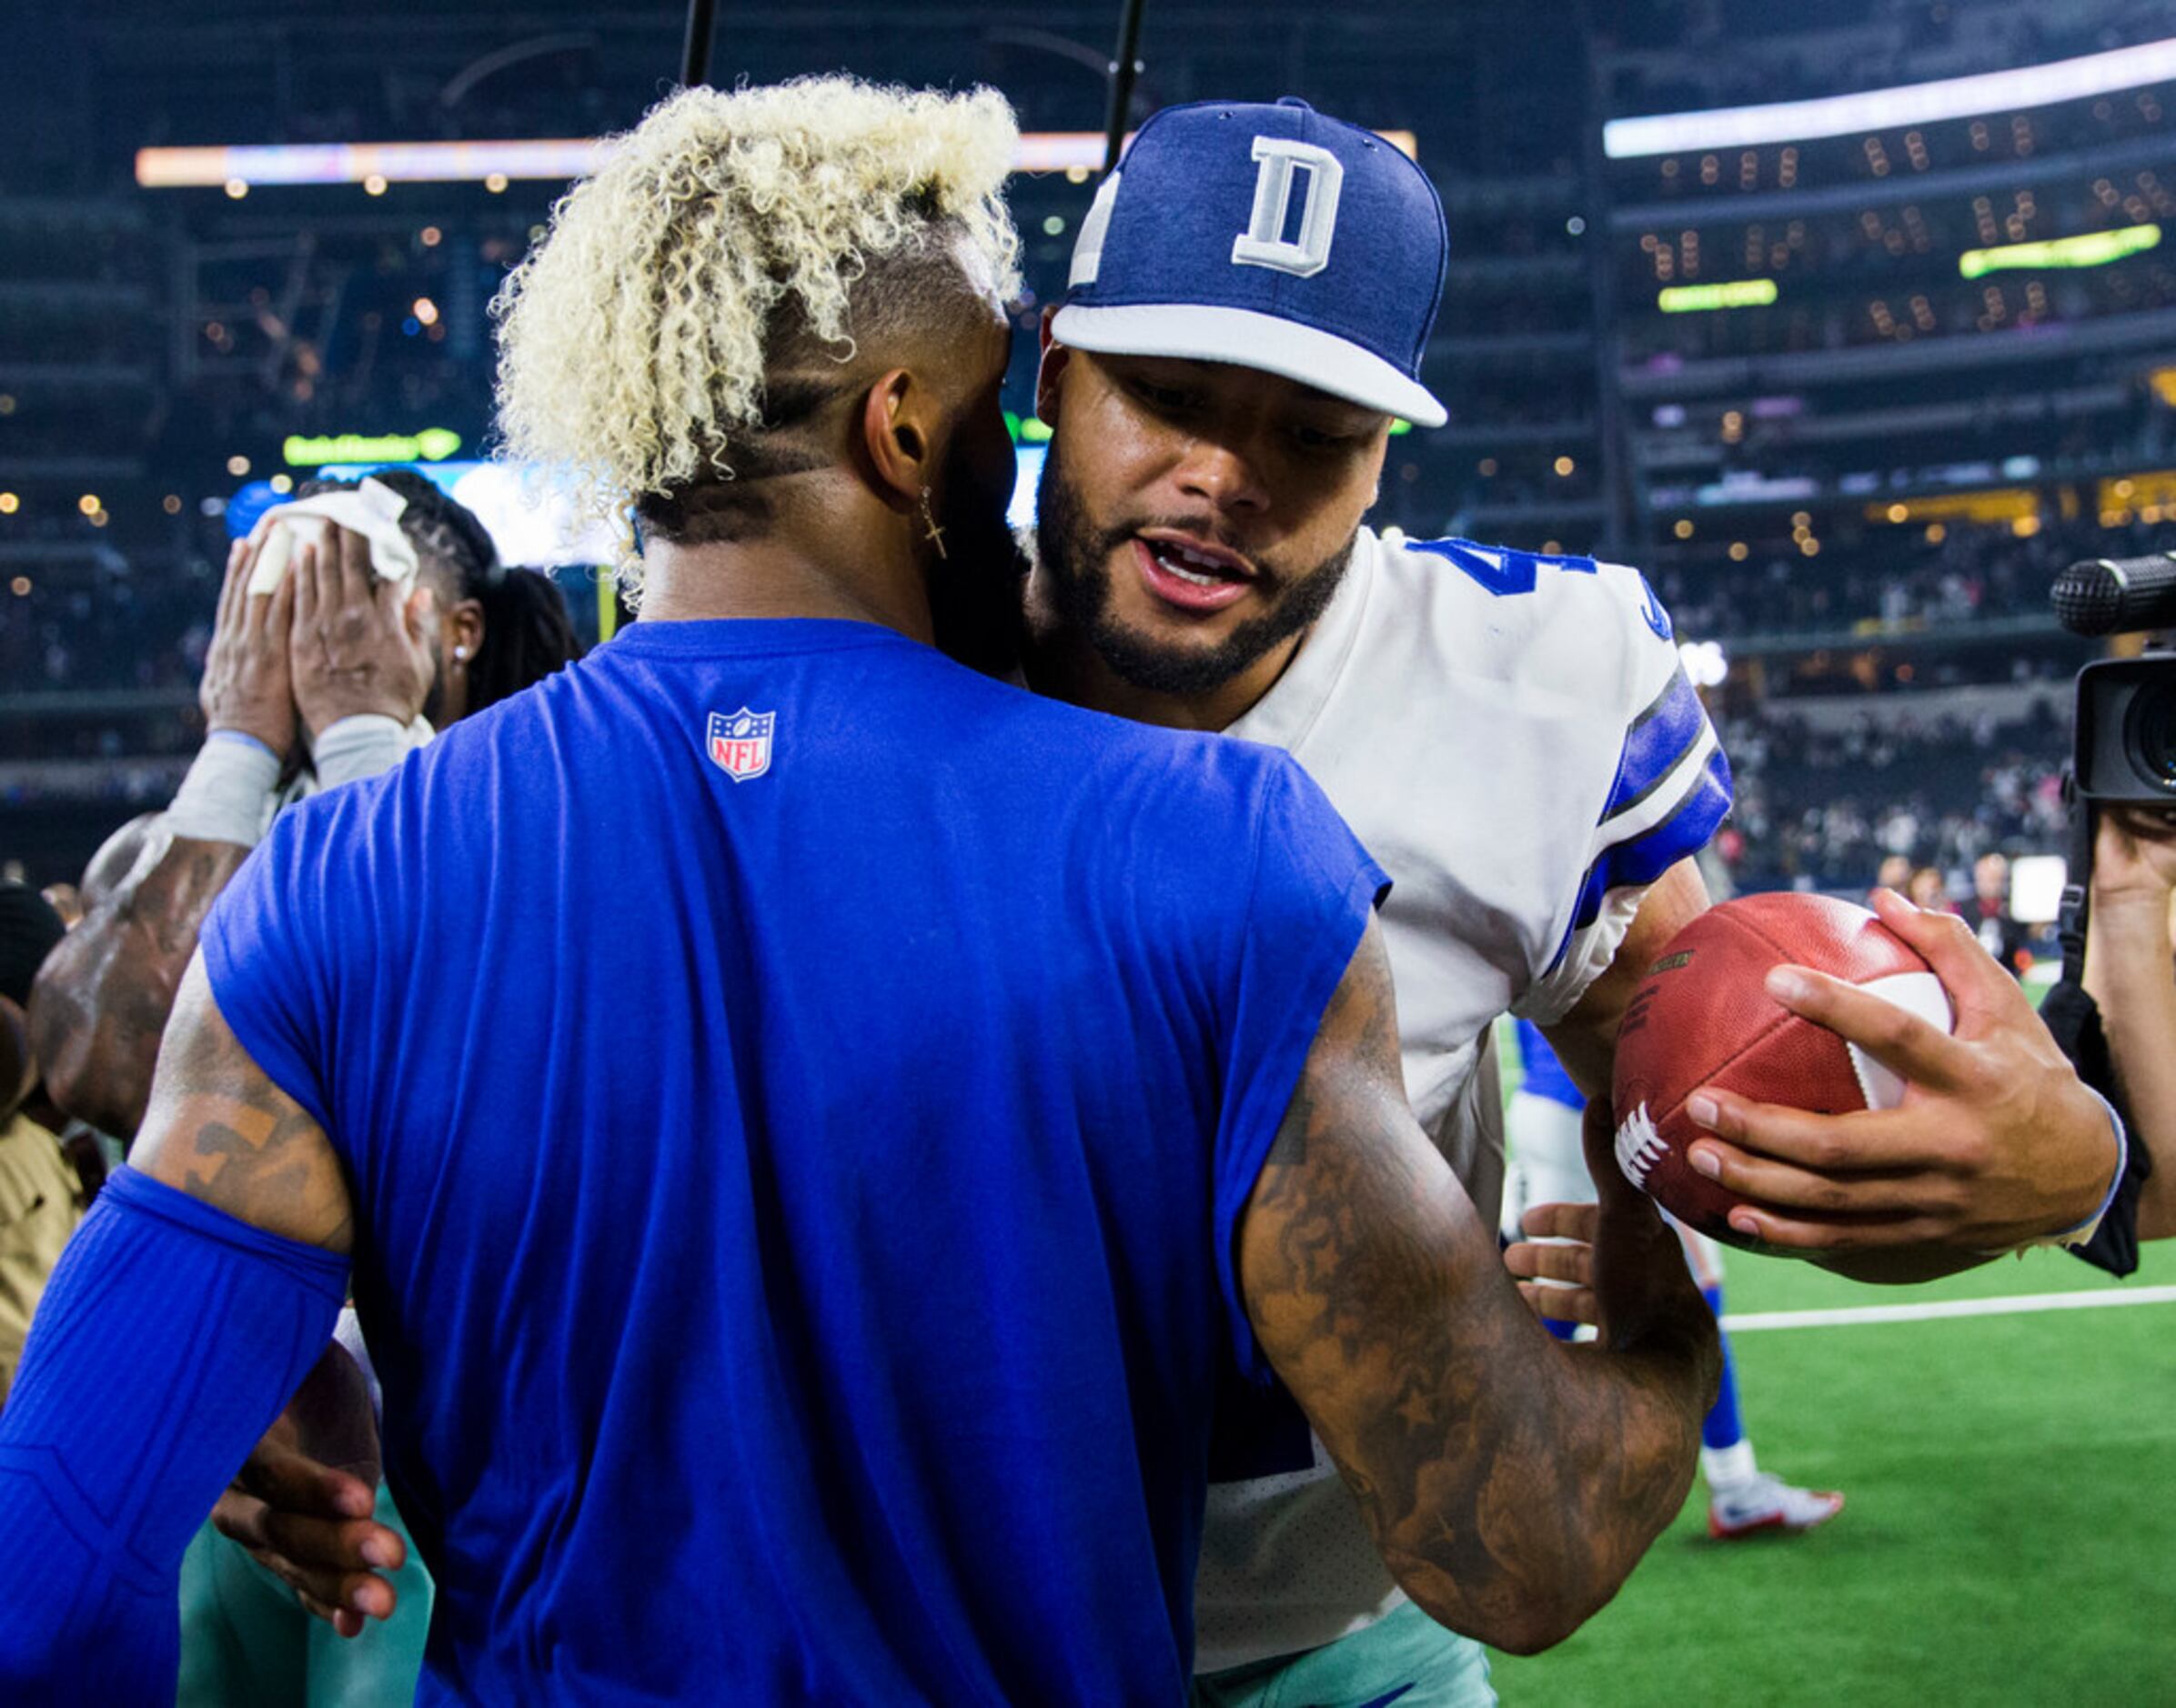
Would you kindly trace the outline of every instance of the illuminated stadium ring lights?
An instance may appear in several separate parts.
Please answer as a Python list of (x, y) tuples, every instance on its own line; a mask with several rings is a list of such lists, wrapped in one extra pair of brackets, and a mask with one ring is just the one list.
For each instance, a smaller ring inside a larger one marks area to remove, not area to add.
[[(566, 181), (593, 174), (609, 152), (607, 138), (564, 138), (463, 142), (407, 142), (274, 146), (148, 147), (136, 151), (136, 179), (145, 188), (206, 187), (314, 185), (473, 182), (501, 189), (509, 180)], [(1101, 169), (1107, 140), (1101, 132), (1029, 133), (1021, 136), (1013, 170), (1032, 173)], [(1392, 130), (1375, 133), (1410, 157), (1416, 157), (1416, 136), (1412, 131)]]
[(1627, 159), (1855, 135), (2046, 105), (2176, 79), (2176, 39), (2168, 39), (2035, 66), (1808, 100), (1612, 120), (1604, 126), (1604, 148), (1609, 158)]
[(2078, 269), (2102, 266), (2158, 246), (2163, 235), (2159, 224), (2147, 224), (2045, 241), (2023, 243), (1965, 251), (1959, 259), (1962, 277), (1971, 280), (1998, 270), (2040, 269)]

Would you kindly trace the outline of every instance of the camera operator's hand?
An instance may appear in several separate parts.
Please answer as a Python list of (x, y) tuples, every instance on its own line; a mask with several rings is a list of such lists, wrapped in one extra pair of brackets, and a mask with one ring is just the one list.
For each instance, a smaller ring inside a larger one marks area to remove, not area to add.
[[(1689, 1112), (1711, 1134), (1690, 1148), (1692, 1165), (1755, 1204), (1730, 1213), (1731, 1225), (1770, 1244), (1805, 1252), (1922, 1255), (1941, 1268), (2071, 1229), (2094, 1215), (2113, 1180), (2118, 1150), (2106, 1110), (2084, 1087), (2013, 979), (1984, 950), (1959, 918), (1919, 910), (1888, 889), (1873, 892), (1882, 921), (1926, 959), (1948, 990), (1957, 1016), (1949, 1035), (1879, 998), (1805, 968), (1771, 971), (1768, 993), (1782, 1005), (1856, 1043), (1907, 1080), (1903, 1101), (1892, 1110), (1824, 1115), (1752, 1101), (1710, 1086), (1695, 1092)], [(1927, 1270), (1875, 1261), (1852, 1271), (1869, 1280), (1921, 1280)]]
[(2090, 904), (2094, 914), (2105, 908), (2158, 908), (2165, 937), (2166, 912), (2171, 894), (2176, 892), (2176, 809), (2114, 807), (2099, 808)]
[(296, 705), (313, 738), (343, 718), (365, 714), (385, 715), (406, 726), (421, 711), (435, 675), (436, 660), (429, 643), (431, 595), (378, 578), (372, 568), (368, 540), (354, 532), (316, 518), (287, 524), (297, 530), (295, 556), (287, 579), (296, 585), (290, 637)]
[(210, 731), (228, 730), (252, 737), (283, 761), (294, 747), (297, 726), (287, 645), (295, 595), (292, 576), (272, 595), (250, 595), (247, 589), (261, 547), (260, 538), (237, 541), (231, 549), (199, 690), (199, 703)]
[(2171, 959), (2171, 898), (2176, 891), (2176, 824), (2166, 809), (2099, 808), (2084, 981), (2096, 1004), (2132, 1127), (2131, 1140), (2155, 1161), (2136, 1207), (2136, 1233), (2146, 1240), (2176, 1237), (2176, 975)]

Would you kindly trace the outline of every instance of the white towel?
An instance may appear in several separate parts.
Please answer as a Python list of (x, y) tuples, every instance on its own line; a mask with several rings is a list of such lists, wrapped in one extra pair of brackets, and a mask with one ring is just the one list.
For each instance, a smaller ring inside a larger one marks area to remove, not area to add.
[(267, 510), (261, 523), (271, 524), (251, 576), (248, 590), (251, 595), (276, 593), (292, 557), (293, 532), (282, 524), (291, 519), (318, 517), (365, 537), (369, 543), (372, 567), (378, 578), (397, 582), (411, 582), (419, 567), (415, 548), (398, 525), (408, 503), (405, 497), (374, 478), (365, 478), (358, 487), (317, 494)]

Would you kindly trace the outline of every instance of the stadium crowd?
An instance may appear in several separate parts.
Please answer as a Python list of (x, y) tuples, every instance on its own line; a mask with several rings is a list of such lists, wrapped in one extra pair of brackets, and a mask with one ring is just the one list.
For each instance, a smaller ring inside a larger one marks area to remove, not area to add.
[(1748, 636), (1883, 628), (1945, 629), (1995, 618), (2050, 618), (2050, 588), (2061, 569), (2084, 558), (2138, 555), (2151, 550), (2166, 531), (2144, 522), (2108, 528), (2082, 517), (2075, 522), (2054, 521), (2021, 536), (2011, 524), (1848, 525), (1824, 539), (1817, 558), (1788, 549), (1769, 553), (1765, 562), (1687, 564), (1659, 569), (1653, 577), (1679, 628), (1690, 637), (1725, 640)]
[(2067, 828), (2060, 778), (2069, 746), (2067, 730), (2040, 700), (2020, 722), (1861, 716), (1842, 730), (1816, 730), (1801, 717), (1764, 711), (1745, 718), (1718, 720), (1738, 786), (1733, 831), (1722, 843), (1736, 883), (1743, 889), (1811, 888), (1849, 894), (1864, 890), (1884, 859), (1894, 855), (1940, 869), (1952, 893), (1966, 893), (1968, 870), (1982, 853), (2060, 853)]

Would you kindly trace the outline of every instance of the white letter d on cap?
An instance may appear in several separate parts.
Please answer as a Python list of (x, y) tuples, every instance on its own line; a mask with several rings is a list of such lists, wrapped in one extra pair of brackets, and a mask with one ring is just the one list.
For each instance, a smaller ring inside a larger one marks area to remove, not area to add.
[[(1233, 265), (1259, 266), (1307, 278), (1326, 267), (1333, 239), (1343, 175), (1342, 165), (1332, 152), (1317, 146), (1279, 137), (1255, 136), (1251, 156), (1260, 164), (1250, 225), (1233, 243)], [(1309, 183), (1295, 242), (1283, 240), (1295, 168), (1306, 168)]]

